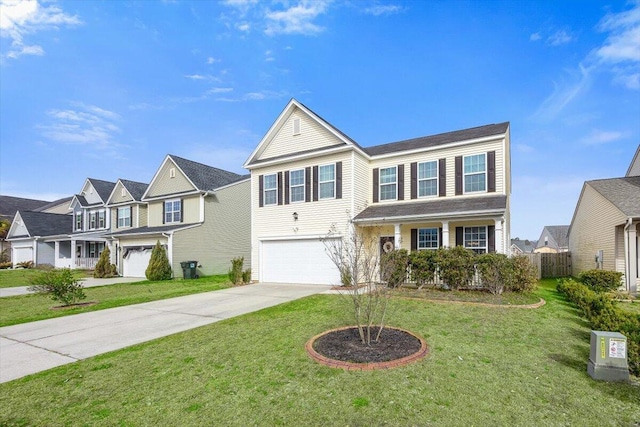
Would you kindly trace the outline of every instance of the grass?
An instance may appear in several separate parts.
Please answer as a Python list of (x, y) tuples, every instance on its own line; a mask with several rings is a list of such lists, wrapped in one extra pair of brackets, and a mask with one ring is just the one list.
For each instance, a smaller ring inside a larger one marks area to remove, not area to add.
[(423, 288), (421, 291), (415, 288), (403, 287), (394, 290), (393, 294), (400, 297), (411, 298), (418, 298), (427, 300), (452, 301), (461, 301), (499, 305), (526, 305), (538, 303), (541, 299), (538, 295), (530, 293), (525, 293), (505, 292), (500, 295), (494, 295), (487, 291), (471, 290), (445, 290), (429, 288)]
[(231, 286), (227, 274), (223, 275), (208, 276), (197, 279), (187, 280), (157, 281), (159, 282), (144, 281), (87, 288), (83, 289), (87, 298), (80, 302), (98, 302), (94, 305), (77, 307), (78, 308), (52, 309), (60, 304), (47, 297), (40, 295), (29, 295), (0, 298), (0, 327), (81, 313), (181, 296), (191, 294), (218, 290), (226, 288)]
[[(42, 273), (43, 270), (39, 269), (18, 269), (14, 270), (10, 269), (0, 269), (0, 288), (16, 287), (25, 286), (29, 286), (32, 278), (37, 275)], [(73, 270), (74, 276), (79, 279), (80, 278), (87, 277), (92, 273), (82, 270)]]
[(575, 309), (555, 292), (555, 281), (544, 281), (538, 292), (548, 303), (539, 309), (520, 310), (398, 299), (393, 301), (389, 317), (391, 325), (411, 330), (427, 339), (431, 354), (418, 363), (387, 371), (350, 372), (323, 367), (307, 357), (303, 346), (309, 338), (328, 329), (351, 323), (345, 298), (327, 295), (310, 297), (75, 363), (0, 385), (0, 425), (49, 425), (136, 426), (140, 425), (309, 426), (380, 426), (384, 425), (463, 426), (571, 426), (635, 426), (640, 420), (640, 385), (596, 382), (587, 375), (586, 368), (589, 355), (589, 329)]

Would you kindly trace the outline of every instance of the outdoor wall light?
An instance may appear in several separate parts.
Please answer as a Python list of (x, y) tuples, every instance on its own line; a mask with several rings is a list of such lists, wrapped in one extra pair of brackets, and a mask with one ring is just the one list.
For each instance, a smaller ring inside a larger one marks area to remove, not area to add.
[(295, 212), (294, 211), (293, 216), (294, 221), (297, 221), (298, 219), (298, 214), (299, 213)]

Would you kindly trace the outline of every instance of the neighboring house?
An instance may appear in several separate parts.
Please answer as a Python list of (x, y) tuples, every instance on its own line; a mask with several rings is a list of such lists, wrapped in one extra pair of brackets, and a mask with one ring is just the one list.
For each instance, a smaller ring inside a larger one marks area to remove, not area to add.
[[(15, 215), (7, 237), (11, 241), (12, 259), (14, 267), (20, 262), (31, 261), (38, 265), (49, 264), (55, 266), (59, 257), (57, 239), (67, 239), (72, 230), (72, 225), (69, 215), (42, 212), (18, 211)], [(69, 258), (71, 253), (66, 253)]]
[(569, 226), (565, 225), (558, 225), (554, 226), (546, 226), (544, 227), (534, 250), (535, 253), (555, 253), (566, 252), (569, 250), (567, 233), (568, 233)]
[(533, 253), (537, 245), (537, 241), (525, 239), (523, 240), (516, 238), (511, 240), (511, 254), (515, 255), (519, 255)]
[(248, 265), (251, 257), (250, 242), (251, 215), (250, 208), (250, 178), (168, 154), (141, 196), (142, 184), (120, 180), (109, 198), (109, 206), (115, 222), (109, 234), (114, 258), (121, 275), (132, 277), (144, 277), (153, 246), (159, 241), (165, 248), (175, 276), (182, 276), (181, 261), (198, 261), (200, 274), (217, 274), (226, 273), (230, 267), (232, 258), (244, 257)]
[(70, 205), (73, 197), (65, 197), (67, 198), (62, 198), (46, 204), (36, 209), (33, 209), (33, 211), (40, 212), (52, 213), (63, 214), (70, 214), (72, 213)]
[(481, 252), (509, 253), (510, 215), (509, 204), (511, 189), (509, 123), (501, 123), (370, 147), (363, 147), (299, 102), (292, 98), (243, 166), (251, 171), (252, 233), (252, 279), (264, 282), (319, 283), (340, 284), (339, 274), (326, 253), (324, 240), (332, 227), (336, 228), (334, 236), (346, 236), (350, 220), (370, 235), (380, 235), (380, 250), (399, 248), (417, 250), (460, 245)]
[[(39, 200), (8, 196), (4, 196), (0, 195), (0, 219), (9, 223), (13, 220), (18, 211), (34, 211), (48, 204), (50, 202)], [(5, 240), (8, 236), (8, 229), (4, 229), (7, 231), (7, 235), (0, 235), (0, 253), (6, 251), (6, 255), (10, 257), (11, 255), (11, 243)]]
[(625, 177), (585, 181), (573, 217), (569, 231), (569, 244), (572, 255), (573, 274), (596, 268), (622, 272), (624, 276), (624, 286), (627, 291), (637, 293), (640, 282), (639, 268), (640, 264), (640, 248), (638, 238), (640, 230), (640, 146), (639, 146)]

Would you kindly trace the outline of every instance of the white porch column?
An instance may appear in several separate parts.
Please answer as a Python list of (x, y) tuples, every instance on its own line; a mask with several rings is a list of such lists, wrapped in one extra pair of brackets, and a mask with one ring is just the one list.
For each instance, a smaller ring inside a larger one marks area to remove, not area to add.
[(59, 268), (59, 264), (60, 254), (59, 241), (55, 241), (54, 244), (54, 267)]
[(394, 249), (401, 249), (401, 224), (394, 224)]
[(637, 292), (638, 262), (639, 264), (638, 253), (637, 232), (635, 223), (630, 226), (628, 232), (629, 249), (629, 265), (627, 269), (628, 273), (628, 277), (629, 291), (633, 293)]
[(448, 248), (449, 246), (449, 222), (447, 221), (442, 221), (442, 238), (443, 242), (441, 242), (441, 244), (444, 248)]
[(505, 253), (504, 247), (503, 230), (503, 224), (502, 217), (500, 217), (495, 219), (495, 253)]

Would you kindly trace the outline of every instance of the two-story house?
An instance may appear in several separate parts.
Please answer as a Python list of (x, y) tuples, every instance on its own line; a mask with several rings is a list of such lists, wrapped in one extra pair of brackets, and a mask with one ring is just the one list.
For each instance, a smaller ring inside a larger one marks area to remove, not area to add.
[(172, 155), (167, 155), (147, 187), (143, 188), (144, 184), (121, 180), (116, 185), (109, 199), (109, 206), (114, 219), (109, 238), (111, 242), (113, 258), (123, 276), (143, 278), (150, 259), (152, 249), (158, 240), (165, 248), (175, 276), (181, 276), (181, 261), (198, 261), (200, 274), (218, 274), (227, 272), (232, 258), (243, 256), (250, 263), (250, 177), (237, 174)]
[(410, 250), (426, 250), (460, 245), (478, 252), (509, 253), (510, 213), (509, 206), (511, 187), (509, 123), (494, 124), (370, 147), (363, 147), (293, 98), (278, 117), (244, 165), (251, 173), (252, 233), (252, 279), (263, 282), (340, 284), (339, 273), (325, 252), (325, 240), (332, 226), (338, 231), (331, 236), (346, 236), (349, 221), (380, 234), (380, 250), (403, 248)]

